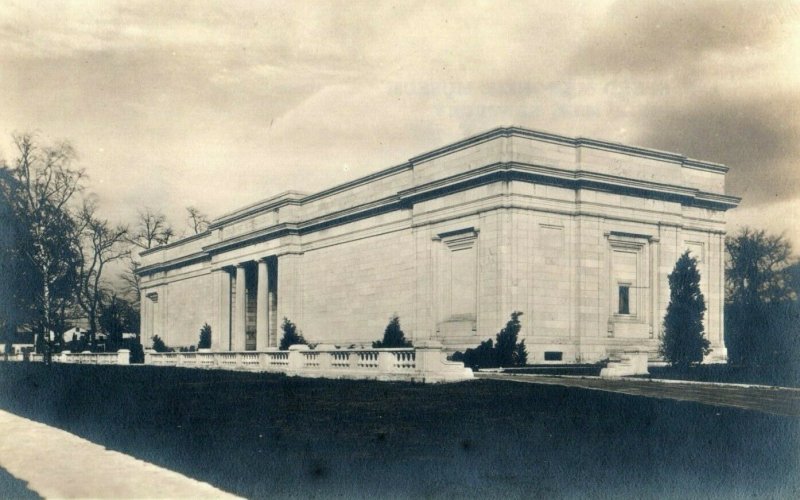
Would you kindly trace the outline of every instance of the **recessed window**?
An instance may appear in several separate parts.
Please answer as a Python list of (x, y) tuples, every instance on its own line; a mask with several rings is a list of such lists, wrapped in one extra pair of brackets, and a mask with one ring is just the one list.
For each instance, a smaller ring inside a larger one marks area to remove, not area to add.
[(559, 351), (545, 351), (544, 354), (544, 360), (547, 361), (562, 361), (563, 357), (563, 352)]
[(630, 285), (619, 285), (618, 314), (630, 315)]

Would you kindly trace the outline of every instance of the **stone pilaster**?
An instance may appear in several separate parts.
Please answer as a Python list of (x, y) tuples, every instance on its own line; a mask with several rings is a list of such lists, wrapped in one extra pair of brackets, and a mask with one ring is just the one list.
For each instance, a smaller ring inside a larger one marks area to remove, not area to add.
[(216, 323), (212, 329), (212, 349), (216, 351), (231, 351), (231, 273), (226, 269), (220, 269), (215, 271), (214, 282), (214, 291), (216, 299)]
[[(278, 301), (277, 306), (278, 320), (279, 326), (282, 322), (283, 318), (287, 318), (296, 324), (301, 331), (303, 329), (302, 316), (302, 271), (301, 264), (303, 255), (291, 253), (282, 255), (278, 257)], [(282, 332), (278, 331), (278, 338), (282, 337)]]

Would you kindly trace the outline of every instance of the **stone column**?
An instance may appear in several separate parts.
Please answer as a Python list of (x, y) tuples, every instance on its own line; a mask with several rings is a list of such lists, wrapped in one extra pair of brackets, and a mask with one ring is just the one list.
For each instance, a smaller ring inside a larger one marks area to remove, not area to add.
[(244, 351), (246, 340), (246, 275), (245, 268), (243, 264), (236, 265), (236, 285), (235, 308), (235, 315), (232, 348), (235, 351)]
[(256, 336), (256, 350), (264, 350), (268, 345), (269, 320), (268, 305), (268, 292), (269, 286), (267, 261), (263, 259), (258, 261), (257, 296)]

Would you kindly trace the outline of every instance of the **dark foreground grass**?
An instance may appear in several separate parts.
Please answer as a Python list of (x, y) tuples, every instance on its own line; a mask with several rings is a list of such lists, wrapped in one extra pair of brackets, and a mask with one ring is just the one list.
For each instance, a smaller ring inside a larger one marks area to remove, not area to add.
[(0, 406), (15, 413), (62, 428), (86, 438), (247, 497), (560, 497), (800, 497), (798, 419), (676, 401), (659, 400), (568, 388), (484, 380), (444, 385), (315, 380), (259, 374), (147, 367), (103, 367), (0, 363)]

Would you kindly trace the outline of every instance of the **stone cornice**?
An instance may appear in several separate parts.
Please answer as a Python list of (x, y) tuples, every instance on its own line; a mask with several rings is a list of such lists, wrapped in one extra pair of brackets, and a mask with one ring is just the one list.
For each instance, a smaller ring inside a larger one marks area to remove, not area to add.
[(277, 238), (289, 235), (294, 235), (299, 234), (298, 224), (292, 223), (282, 223), (277, 225), (261, 229), (233, 237), (229, 239), (203, 247), (204, 252), (211, 254), (244, 246), (258, 242)]
[(210, 224), (209, 229), (214, 229), (239, 220), (249, 218), (260, 213), (268, 212), (289, 205), (300, 206), (356, 187), (412, 168), (410, 163), (405, 163), (378, 171), (363, 177), (343, 183), (313, 194), (307, 194), (295, 191), (289, 191), (224, 215), (216, 219)]
[(572, 189), (589, 189), (661, 199), (696, 206), (706, 206), (713, 209), (724, 210), (735, 207), (741, 199), (730, 196), (702, 192), (697, 189), (638, 180), (586, 171), (572, 171), (537, 165), (512, 162), (498, 162), (463, 173), (454, 176), (402, 191), (398, 194), (404, 205), (413, 205), (414, 203), (464, 189), (501, 180), (517, 180), (542, 184), (555, 185)]
[(570, 189), (587, 189), (666, 200), (688, 205), (724, 210), (734, 207), (738, 204), (740, 198), (704, 192), (691, 188), (641, 181), (584, 171), (570, 171), (537, 165), (508, 162), (498, 162), (450, 177), (400, 192), (396, 195), (296, 223), (284, 223), (239, 235), (232, 238), (203, 247), (203, 252), (161, 263), (154, 263), (140, 270), (140, 274), (148, 274), (155, 271), (187, 264), (226, 251), (260, 242), (291, 235), (301, 235), (398, 210), (411, 208), (415, 203), (494, 182), (514, 180), (564, 187)]
[(518, 137), (534, 139), (539, 141), (577, 147), (585, 147), (620, 153), (628, 155), (661, 160), (680, 164), (685, 167), (723, 173), (728, 172), (728, 167), (720, 164), (691, 159), (683, 155), (654, 149), (627, 145), (619, 143), (582, 137), (573, 138), (551, 133), (532, 130), (514, 126), (496, 128), (482, 133), (433, 150), (414, 157), (408, 161), (412, 164), (421, 163), (442, 156), (485, 142), (501, 137)]
[(142, 275), (148, 275), (157, 272), (184, 266), (204, 261), (209, 260), (211, 255), (204, 251), (202, 252), (198, 252), (166, 261), (154, 263), (149, 265), (140, 267), (137, 271), (137, 274)]
[(383, 169), (363, 177), (346, 182), (307, 196), (303, 198), (302, 203), (308, 203), (332, 195), (342, 192), (357, 186), (372, 182), (379, 179), (390, 176), (403, 171), (410, 170), (412, 167), (411, 163), (406, 163)]
[(250, 217), (256, 214), (273, 210), (288, 205), (300, 205), (307, 194), (296, 191), (287, 191), (272, 197), (228, 213), (216, 219), (209, 225), (209, 229), (215, 229), (235, 221)]
[(211, 231), (207, 230), (203, 232), (176, 240), (170, 243), (144, 250), (139, 253), (140, 256), (145, 256), (155, 252), (171, 248), (182, 245), (186, 243), (201, 239), (209, 235)]

